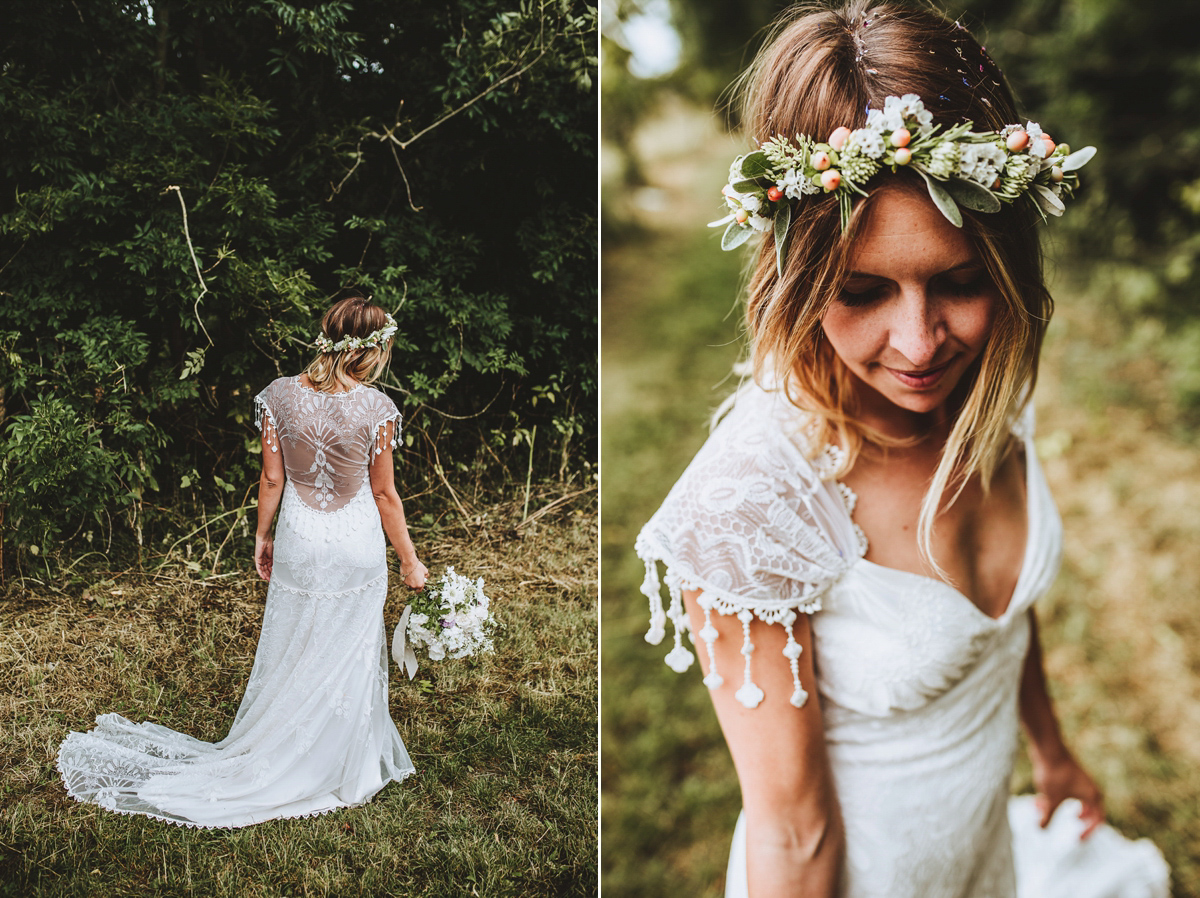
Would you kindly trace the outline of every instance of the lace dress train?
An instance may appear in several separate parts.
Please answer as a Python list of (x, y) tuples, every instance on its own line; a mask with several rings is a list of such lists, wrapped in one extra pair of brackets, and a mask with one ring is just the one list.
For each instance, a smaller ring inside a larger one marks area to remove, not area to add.
[[(320, 394), (281, 378), (257, 400), (269, 418), (263, 434), (283, 440), (288, 471), (276, 529), (273, 570), (268, 589), (262, 629), (249, 682), (229, 734), (219, 742), (209, 743), (151, 722), (135, 723), (115, 713), (99, 715), (93, 731), (70, 733), (60, 748), (57, 765), (70, 796), (117, 812), (142, 814), (184, 825), (203, 827), (240, 827), (275, 818), (309, 816), (368, 801), (388, 782), (405, 778), (415, 770), (388, 710), (388, 668), (382, 610), (387, 590), (386, 544), (366, 473), (376, 438), (394, 439), (398, 413), (384, 394), (363, 387), (348, 394)], [(293, 470), (304, 489), (305, 474), (326, 474), (321, 493), (335, 509), (327, 512), (306, 502), (294, 484)], [(356, 459), (359, 476), (338, 484), (329, 473), (337, 444)], [(292, 465), (312, 459), (313, 472)]]

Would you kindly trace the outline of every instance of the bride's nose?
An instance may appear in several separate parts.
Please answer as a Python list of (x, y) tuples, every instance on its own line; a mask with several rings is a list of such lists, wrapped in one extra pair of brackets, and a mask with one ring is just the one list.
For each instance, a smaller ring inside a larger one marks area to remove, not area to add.
[(944, 321), (937, 304), (932, 302), (923, 290), (905, 291), (901, 301), (894, 306), (894, 314), (890, 323), (889, 344), (909, 362), (914, 370), (920, 370), (932, 366), (945, 339), (946, 330)]

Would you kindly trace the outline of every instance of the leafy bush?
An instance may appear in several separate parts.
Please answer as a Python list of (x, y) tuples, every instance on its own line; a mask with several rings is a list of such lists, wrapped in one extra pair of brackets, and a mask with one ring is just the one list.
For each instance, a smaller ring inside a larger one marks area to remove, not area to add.
[[(155, 3), (104, 1), (92, 3), (5, 4), (0, 10), (4, 49), (0, 87), (0, 484), (5, 529), (29, 545), (60, 538), (105, 515), (132, 533), (142, 524), (144, 492), (173, 488), (188, 471), (209, 471), (209, 497), (225, 495), (215, 482), (247, 482), (254, 466), (251, 397), (273, 377), (303, 368), (320, 314), (341, 287), (358, 286), (395, 313), (401, 328), (386, 388), (395, 394), (411, 423), (408, 451), (416, 463), (471, 464), (485, 449), (494, 462), (517, 464), (518, 449), (482, 444), (494, 432), (512, 433), (511, 422), (563, 426), (582, 441), (580, 460), (595, 453), (595, 9), (575, 0), (512, 3), (470, 0), (454, 5), (365, 0), (289, 4), (275, 0), (165, 0)], [(539, 447), (538, 471), (557, 472), (562, 442)], [(556, 403), (536, 402), (535, 388), (553, 383)]]

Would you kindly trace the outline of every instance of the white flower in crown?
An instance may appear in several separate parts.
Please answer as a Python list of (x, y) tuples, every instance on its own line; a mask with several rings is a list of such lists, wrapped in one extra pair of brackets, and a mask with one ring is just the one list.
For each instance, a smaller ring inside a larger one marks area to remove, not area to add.
[(866, 128), (881, 134), (893, 132), (905, 127), (909, 121), (917, 121), (919, 132), (926, 133), (932, 129), (933, 121), (931, 113), (927, 111), (919, 97), (914, 94), (907, 94), (902, 97), (888, 96), (885, 101), (883, 110), (869, 109)]
[(384, 345), (397, 331), (399, 327), (392, 315), (389, 313), (385, 315), (385, 326), (363, 337), (351, 336), (346, 336), (335, 343), (324, 333), (319, 334), (314, 343), (315, 348), (322, 353), (340, 352), (348, 349), (353, 350)]
[(991, 143), (969, 144), (962, 148), (960, 157), (959, 170), (962, 176), (990, 188), (996, 181), (1002, 172), (1008, 157), (1004, 150)]
[(758, 214), (752, 214), (747, 217), (746, 224), (760, 232), (765, 232), (772, 227), (772, 219), (763, 216)]
[(788, 199), (799, 199), (804, 195), (809, 195), (819, 193), (821, 188), (815, 184), (799, 170), (793, 168), (786, 171), (783, 176), (776, 181), (776, 186), (783, 191)]
[(903, 119), (898, 109), (893, 108), (885, 110), (868, 109), (866, 128), (880, 133), (891, 132), (903, 127)]
[(1052, 150), (1053, 144), (1048, 142), (1048, 137), (1036, 122), (1028, 121), (1025, 130), (1029, 137), (1028, 153), (1038, 159), (1045, 159)]
[(885, 152), (886, 146), (881, 133), (869, 128), (863, 128), (852, 132), (845, 144), (845, 148), (849, 153), (855, 150), (872, 159), (879, 159)]
[(924, 106), (918, 95), (910, 93), (904, 95), (896, 102), (905, 121), (916, 120), (922, 132), (932, 129), (933, 119), (932, 114)]

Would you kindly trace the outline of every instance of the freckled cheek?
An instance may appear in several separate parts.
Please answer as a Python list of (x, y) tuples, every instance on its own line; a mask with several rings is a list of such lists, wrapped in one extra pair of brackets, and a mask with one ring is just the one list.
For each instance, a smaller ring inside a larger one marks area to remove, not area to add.
[(994, 325), (996, 304), (990, 297), (988, 300), (970, 304), (957, 310), (952, 323), (952, 332), (962, 343), (979, 349), (985, 345)]
[(885, 319), (873, 310), (839, 308), (835, 306), (828, 311), (821, 322), (826, 337), (837, 354), (846, 364), (867, 363), (886, 347), (888, 330)]

